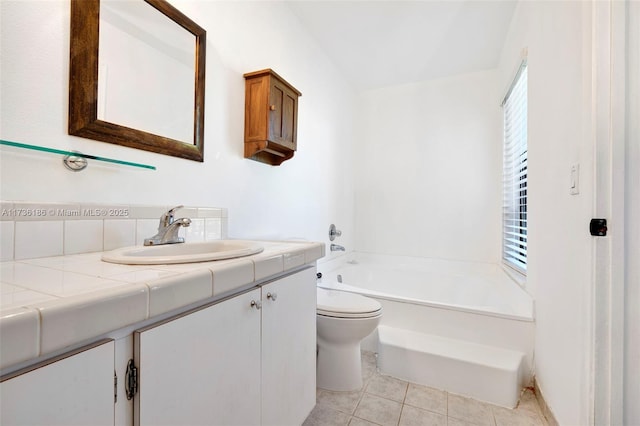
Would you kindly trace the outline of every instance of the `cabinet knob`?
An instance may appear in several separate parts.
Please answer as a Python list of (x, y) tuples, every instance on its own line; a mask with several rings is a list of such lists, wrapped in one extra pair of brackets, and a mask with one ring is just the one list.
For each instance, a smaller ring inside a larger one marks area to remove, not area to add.
[(250, 304), (250, 306), (258, 310), (260, 310), (262, 307), (262, 303), (259, 301), (252, 300)]
[(274, 105), (270, 105), (269, 108), (270, 111), (274, 111), (276, 110), (276, 106)]
[(273, 300), (271, 301), (275, 301), (277, 298), (277, 294), (275, 293), (269, 293), (271, 292), (267, 293), (267, 298)]

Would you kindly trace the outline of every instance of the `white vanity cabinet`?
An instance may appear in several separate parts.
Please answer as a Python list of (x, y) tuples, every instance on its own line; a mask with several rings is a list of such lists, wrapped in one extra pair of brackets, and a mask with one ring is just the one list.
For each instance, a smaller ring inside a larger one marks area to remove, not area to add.
[(262, 354), (261, 359), (262, 425), (301, 425), (316, 404), (316, 268), (311, 268), (262, 286)]
[(139, 376), (139, 387), (134, 403), (134, 425), (218, 424), (237, 425), (260, 424), (260, 313), (251, 307), (251, 301), (260, 301), (260, 290), (258, 289), (155, 326), (134, 333), (134, 354)]
[(206, 424), (211, 425), (293, 425), (302, 423), (315, 404), (315, 323), (316, 301), (315, 268), (309, 268), (265, 284), (260, 287), (167, 321), (135, 332), (134, 337), (134, 353), (139, 376), (139, 389), (135, 398), (134, 425)]
[(27, 370), (19, 371), (4, 379), (0, 385), (0, 425), (114, 425), (114, 340), (103, 340), (93, 345), (82, 348), (41, 364), (34, 365)]

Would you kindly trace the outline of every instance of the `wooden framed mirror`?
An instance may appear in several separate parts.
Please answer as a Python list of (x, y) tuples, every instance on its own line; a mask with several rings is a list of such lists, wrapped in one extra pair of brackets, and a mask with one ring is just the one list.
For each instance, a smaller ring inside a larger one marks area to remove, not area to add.
[[(95, 0), (71, 0), (69, 117), (68, 132), (72, 135), (197, 161), (204, 160), (204, 112), (206, 31), (165, 0), (139, 0), (113, 2), (109, 7), (135, 6), (135, 10), (122, 12), (103, 8), (109, 0)], [(104, 38), (109, 34), (106, 27), (114, 23), (130, 36), (131, 42), (114, 41), (107, 50)], [(135, 43), (144, 46), (152, 55), (169, 57), (167, 64), (141, 59), (146, 54), (131, 50)], [(123, 56), (110, 61), (116, 63), (112, 70), (107, 69), (106, 60), (102, 57), (101, 46), (104, 51), (109, 50), (112, 55)], [(167, 21), (171, 28), (151, 30), (152, 21)], [(128, 82), (114, 80), (128, 74), (133, 78)], [(175, 39), (183, 39), (182, 46), (174, 46)], [(144, 14), (153, 19), (139, 18), (141, 8)], [(116, 76), (108, 81), (104, 75)], [(122, 68), (123, 64), (128, 66), (134, 64), (133, 68)], [(171, 122), (177, 116), (181, 117), (180, 121)], [(174, 70), (180, 67), (187, 69), (179, 72)], [(111, 15), (110, 23), (103, 19)], [(169, 114), (171, 121), (162, 116)], [(120, 104), (114, 101), (120, 97)], [(147, 123), (155, 119), (156, 123)]]

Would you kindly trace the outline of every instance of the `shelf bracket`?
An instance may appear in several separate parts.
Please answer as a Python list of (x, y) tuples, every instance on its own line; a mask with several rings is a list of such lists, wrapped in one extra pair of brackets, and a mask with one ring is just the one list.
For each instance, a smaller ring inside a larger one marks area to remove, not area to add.
[(72, 171), (77, 172), (84, 170), (88, 165), (86, 158), (70, 154), (63, 157), (63, 162), (64, 165), (67, 169)]

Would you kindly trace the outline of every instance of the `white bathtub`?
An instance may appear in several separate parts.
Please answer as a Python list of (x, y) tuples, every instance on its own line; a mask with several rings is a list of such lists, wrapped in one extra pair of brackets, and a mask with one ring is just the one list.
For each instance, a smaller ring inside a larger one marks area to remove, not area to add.
[(483, 263), (474, 263), (411, 257), (352, 253), (345, 263), (330, 271), (324, 272), (318, 286), (353, 292), (391, 301), (410, 303), (438, 308), (456, 310), (523, 321), (533, 321), (533, 300), (499, 265)]
[[(377, 299), (383, 306), (382, 326), (451, 339), (458, 341), (520, 352), (525, 355), (519, 383), (527, 385), (531, 381), (534, 337), (534, 304), (532, 299), (499, 265), (360, 253), (356, 252), (345, 255), (340, 259), (319, 265), (318, 269), (323, 275), (317, 286), (362, 294)], [(375, 332), (361, 344), (363, 349), (377, 351), (378, 337)], [(473, 384), (474, 378), (468, 377), (459, 379)], [(415, 377), (409, 372), (403, 378)], [(481, 388), (477, 395), (484, 394)]]

